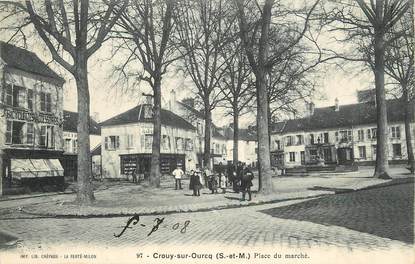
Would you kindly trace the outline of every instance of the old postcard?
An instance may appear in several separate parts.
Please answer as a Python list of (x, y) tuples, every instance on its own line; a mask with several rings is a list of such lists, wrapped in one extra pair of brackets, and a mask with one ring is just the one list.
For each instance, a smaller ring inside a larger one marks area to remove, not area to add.
[(267, 0), (48, 0), (0, 1), (0, 197), (0, 263), (42, 264), (57, 263), (268, 263), (306, 264), (319, 263), (415, 263), (414, 248), (415, 95), (414, 86), (414, 0), (315, 0), (311, 1)]

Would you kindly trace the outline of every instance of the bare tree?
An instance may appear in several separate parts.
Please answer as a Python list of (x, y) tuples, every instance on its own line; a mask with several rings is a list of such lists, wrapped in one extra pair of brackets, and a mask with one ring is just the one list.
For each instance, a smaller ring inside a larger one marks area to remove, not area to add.
[[(51, 54), (53, 59), (71, 74), (72, 74), (76, 82), (78, 103), (78, 152), (77, 161), (78, 167), (77, 176), (78, 182), (77, 201), (82, 204), (89, 204), (95, 200), (91, 180), (91, 163), (89, 133), (90, 121), (90, 98), (88, 82), (88, 60), (102, 45), (107, 39), (107, 35), (118, 19), (118, 15), (113, 15), (113, 10), (124, 9), (127, 3), (126, 1), (119, 2), (114, 0), (102, 2), (89, 2), (88, 0), (58, 1), (45, 0), (44, 2), (26, 0), (25, 4), (11, 1), (0, 1), (1, 5), (12, 5), (17, 14), (25, 14), (27, 24), (31, 23)], [(22, 33), (21, 28), (12, 27)]]
[(414, 150), (412, 144), (412, 140), (411, 125), (414, 121), (415, 111), (415, 97), (414, 64), (414, 33), (413, 10), (413, 0), (410, 2), (411, 8), (396, 25), (389, 34), (389, 38), (393, 40), (389, 46), (385, 50), (385, 72), (392, 78), (398, 82), (398, 92), (405, 107), (405, 136), (407, 149), (408, 163), (411, 173), (415, 174), (415, 169)]
[[(288, 43), (280, 46), (279, 50), (270, 50), (270, 36), (272, 32), (270, 29), (271, 25), (278, 26), (272, 13), (274, 4), (274, 0), (266, 0), (261, 8), (256, 3), (249, 2), (246, 4), (244, 0), (235, 0), (238, 12), (240, 35), (248, 60), (256, 79), (257, 119), (258, 152), (259, 170), (259, 192), (266, 194), (272, 193), (273, 187), (271, 177), (270, 151), (269, 132), (269, 106), (267, 86), (267, 76), (270, 71), (280, 60), (282, 55), (293, 48), (303, 37), (307, 29), (311, 14), (317, 5), (319, 1), (315, 2), (304, 18), (305, 22), (303, 29), (292, 33), (297, 33), (294, 37), (289, 39)], [(248, 20), (247, 11), (248, 8), (251, 16), (259, 13), (254, 10), (260, 8), (260, 20), (251, 24), (252, 18)]]
[(167, 0), (163, 1), (147, 0), (133, 0), (126, 10), (122, 14), (117, 24), (120, 28), (116, 30), (116, 37), (120, 39), (121, 43), (118, 48), (127, 50), (128, 57), (120, 69), (123, 73), (126, 66), (138, 61), (142, 65), (144, 72), (135, 74), (141, 80), (143, 80), (149, 84), (153, 92), (153, 136), (150, 180), (150, 185), (160, 187), (160, 153), (161, 131), (161, 89), (162, 79), (168, 70), (168, 66), (178, 59), (177, 53), (175, 53), (175, 44), (171, 39), (174, 23), (173, 17), (174, 15), (175, 1)]
[(235, 40), (228, 43), (220, 53), (226, 65), (224, 74), (221, 81), (219, 83), (220, 90), (223, 95), (223, 101), (221, 105), (233, 118), (233, 163), (236, 167), (238, 160), (238, 151), (239, 129), (239, 117), (245, 114), (249, 111), (250, 107), (254, 101), (255, 94), (252, 91), (254, 85), (253, 84), (252, 72), (250, 68), (245, 54), (243, 50), (239, 39), (237, 37)]
[[(386, 179), (390, 178), (389, 174), (388, 155), (388, 136), (387, 113), (385, 90), (385, 49), (399, 36), (395, 34), (393, 38), (386, 38), (388, 33), (402, 17), (408, 8), (408, 2), (404, 0), (398, 0), (386, 1), (382, 0), (372, 1), (369, 4), (362, 0), (352, 0), (348, 1), (333, 1), (336, 5), (329, 16), (330, 21), (342, 22), (342, 25), (337, 25), (336, 30), (343, 31), (346, 35), (346, 41), (357, 43), (360, 48), (355, 59), (344, 57), (349, 60), (363, 61), (370, 64), (375, 76), (377, 115), (377, 146), (376, 165), (374, 177)], [(374, 60), (371, 65), (372, 60), (367, 58), (367, 54), (374, 54)], [(368, 52), (372, 47), (373, 53)]]
[(183, 69), (186, 75), (190, 77), (196, 87), (197, 93), (203, 103), (203, 109), (205, 122), (204, 141), (204, 165), (211, 167), (210, 153), (212, 122), (212, 111), (217, 105), (221, 96), (220, 90), (218, 89), (219, 83), (225, 73), (223, 68), (227, 67), (219, 54), (226, 43), (232, 24), (226, 23), (225, 18), (230, 11), (222, 1), (208, 0), (184, 0), (178, 5), (180, 14), (177, 19), (178, 32), (177, 34), (180, 44), (179, 50), (183, 56)]

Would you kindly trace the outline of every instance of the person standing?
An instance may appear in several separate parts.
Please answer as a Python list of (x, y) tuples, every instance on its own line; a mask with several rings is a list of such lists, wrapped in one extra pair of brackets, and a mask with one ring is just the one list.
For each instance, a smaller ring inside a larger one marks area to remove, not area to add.
[(252, 181), (252, 180), (254, 177), (253, 173), (252, 172), (249, 168), (247, 168), (245, 164), (244, 164), (242, 168), (242, 173), (241, 171), (242, 176), (241, 181), (242, 201), (245, 201), (245, 196), (247, 192), (249, 197), (248, 201), (251, 201), (251, 187), (253, 186)]
[(226, 179), (225, 174), (220, 174), (220, 188), (222, 189), (222, 193), (226, 193)]
[(200, 179), (199, 175), (194, 171), (192, 169), (190, 179), (190, 183), (189, 187), (192, 191), (193, 189), (193, 196), (200, 196), (200, 190), (201, 186)]
[(175, 170), (172, 173), (175, 178), (175, 190), (180, 189), (182, 189), (181, 184), (181, 180), (184, 173), (182, 169), (178, 166), (177, 166)]

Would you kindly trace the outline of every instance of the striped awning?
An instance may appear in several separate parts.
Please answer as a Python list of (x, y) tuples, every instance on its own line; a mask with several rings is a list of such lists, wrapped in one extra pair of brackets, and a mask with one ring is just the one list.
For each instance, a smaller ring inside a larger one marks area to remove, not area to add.
[(60, 176), (64, 176), (64, 170), (60, 163), (58, 159), (11, 159), (11, 167), (12, 177), (18, 179), (25, 178), (48, 177)]

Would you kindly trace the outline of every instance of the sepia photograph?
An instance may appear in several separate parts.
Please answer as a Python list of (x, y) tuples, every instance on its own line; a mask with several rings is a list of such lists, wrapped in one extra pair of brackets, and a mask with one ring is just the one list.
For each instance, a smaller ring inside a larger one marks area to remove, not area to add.
[(0, 0), (0, 264), (139, 263), (238, 263), (296, 264), (415, 263), (414, 202), (415, 157), (414, 0), (10, 0)]

